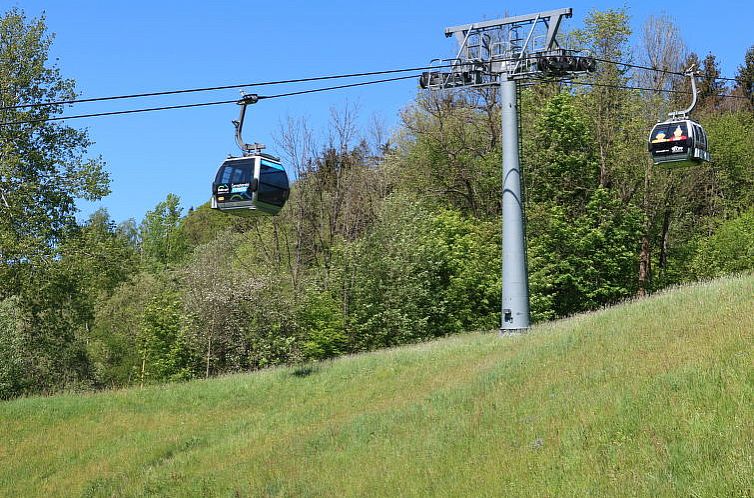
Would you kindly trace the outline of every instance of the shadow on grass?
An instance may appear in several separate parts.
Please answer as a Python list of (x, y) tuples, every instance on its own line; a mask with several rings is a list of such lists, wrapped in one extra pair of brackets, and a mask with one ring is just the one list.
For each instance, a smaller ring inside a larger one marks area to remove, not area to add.
[(319, 366), (311, 364), (302, 365), (296, 366), (292, 372), (292, 376), (300, 378), (304, 378), (309, 376), (319, 371)]

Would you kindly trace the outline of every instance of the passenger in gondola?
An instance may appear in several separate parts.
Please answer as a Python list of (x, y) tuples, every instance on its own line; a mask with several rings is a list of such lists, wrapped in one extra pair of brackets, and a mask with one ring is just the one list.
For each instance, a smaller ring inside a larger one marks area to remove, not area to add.
[(668, 141), (669, 140), (664, 137), (666, 136), (664, 132), (661, 131), (657, 133), (655, 137), (652, 141), (652, 143), (659, 143)]
[(676, 127), (676, 128), (673, 133), (673, 138), (669, 139), (672, 141), (685, 140), (688, 138), (684, 133), (684, 131), (682, 128), (680, 124)]

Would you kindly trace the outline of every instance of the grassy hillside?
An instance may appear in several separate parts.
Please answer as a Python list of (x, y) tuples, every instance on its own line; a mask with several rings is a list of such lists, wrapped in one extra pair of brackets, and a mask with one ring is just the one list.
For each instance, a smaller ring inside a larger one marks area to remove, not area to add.
[(0, 404), (0, 496), (342, 496), (580, 496), (631, 495), (654, 496), (754, 496), (754, 277), (741, 277), (687, 288), (604, 311), (537, 327), (528, 334), (501, 338), (496, 334), (470, 334), (415, 346), (346, 358), (307, 369), (280, 369), (207, 381), (94, 394), (25, 399)]

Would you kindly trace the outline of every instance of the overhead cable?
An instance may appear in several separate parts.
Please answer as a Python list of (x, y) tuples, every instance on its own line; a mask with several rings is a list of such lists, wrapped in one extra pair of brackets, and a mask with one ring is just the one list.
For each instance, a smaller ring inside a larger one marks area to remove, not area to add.
[[(205, 87), (129, 94), (101, 97), (63, 100), (12, 105), (0, 107), (0, 111), (24, 108), (31, 108), (64, 105), (149, 97), (234, 89), (309, 82), (348, 78), (373, 76), (447, 68), (452, 67), (452, 63), (444, 65), (427, 66), (342, 74), (320, 76), (281, 80), (268, 81)], [(653, 67), (621, 62), (598, 58), (594, 58), (596, 61), (633, 68), (682, 76), (684, 73), (666, 70)], [(715, 80), (736, 81), (735, 78), (716, 77)], [(520, 60), (515, 58), (511, 59), (498, 60), (497, 62)]]
[[(603, 83), (589, 82), (568, 80), (564, 80), (565, 83), (589, 86), (603, 87), (610, 88), (628, 90), (638, 90), (662, 93), (669, 93), (676, 94), (691, 95), (691, 92), (688, 92), (679, 90), (661, 89), (635, 86), (615, 85)], [(745, 96), (724, 94), (714, 94), (709, 97), (729, 98), (740, 99), (749, 99)]]
[[(16, 121), (12, 122), (0, 123), (0, 126), (27, 124), (43, 122), (86, 118), (128, 114), (197, 107), (201, 107), (226, 104), (237, 103), (238, 99), (234, 100), (227, 100), (190, 104), (145, 108), (117, 111), (85, 114), (69, 116), (63, 116)], [(272, 99), (334, 90), (402, 80), (415, 78), (419, 75), (411, 75), (392, 78), (327, 87), (265, 96), (259, 96), (259, 99)]]
[[(409, 68), (338, 75), (333, 75), (256, 83), (241, 85), (231, 85), (182, 90), (126, 95), (69, 101), (64, 101), (0, 107), (0, 111), (29, 107), (37, 107), (77, 103), (143, 97), (235, 88), (328, 80), (340, 78), (359, 77), (370, 75), (390, 74), (427, 69), (438, 69), (452, 67), (452, 65), (437, 65), (415, 68)], [(27, 124), (43, 122), (129, 114), (229, 104), (238, 102), (238, 100), (224, 100), (198, 103), (144, 108), (94, 113), (23, 120), (1, 123), (0, 126)], [(307, 90), (296, 91), (264, 96), (259, 96), (259, 99), (270, 99), (349, 88), (416, 78), (417, 74), (412, 75), (361, 82)], [(621, 89), (628, 90), (638, 90), (679, 94), (691, 94), (684, 91), (631, 86), (614, 85), (599, 83), (576, 81), (567, 81), (572, 84)], [(594, 59), (598, 61), (641, 69), (680, 75), (684, 74), (649, 67), (600, 59)], [(714, 97), (726, 98), (747, 99), (746, 96), (718, 94)]]
[[(625, 67), (640, 69), (644, 70), (653, 71), (661, 73), (681, 76), (685, 76), (684, 72), (673, 71), (659, 68), (655, 67), (639, 65), (635, 64), (609, 60), (608, 59), (594, 58), (595, 61), (617, 65), (621, 65)], [(716, 80), (720, 80), (736, 82), (737, 80), (733, 78), (719, 76), (712, 79)]]
[(362, 77), (400, 73), (452, 67), (452, 65), (441, 65), (410, 68), (404, 68), (366, 72), (310, 77), (284, 80), (270, 81), (197, 88), (140, 93), (113, 96), (43, 102), (0, 107), (0, 111), (24, 108), (34, 108), (41, 107), (117, 100), (191, 93), (266, 86), (321, 81), (335, 79)]

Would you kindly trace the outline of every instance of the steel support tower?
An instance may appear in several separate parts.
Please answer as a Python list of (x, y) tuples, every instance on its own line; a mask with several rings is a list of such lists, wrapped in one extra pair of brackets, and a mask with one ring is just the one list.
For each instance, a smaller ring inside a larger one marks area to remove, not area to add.
[(499, 85), (502, 113), (502, 305), (501, 334), (528, 329), (530, 325), (529, 292), (526, 250), (524, 199), (522, 193), (522, 174), (519, 155), (519, 123), (517, 89), (518, 83), (538, 79), (561, 80), (595, 69), (595, 59), (561, 47), (556, 38), (562, 19), (571, 17), (573, 9), (567, 8), (446, 28), (445, 37), (455, 36), (459, 44), (458, 55), (452, 59), (437, 59), (438, 70), (424, 72), (420, 78), (420, 87), (437, 90), (462, 87), (489, 86)]

